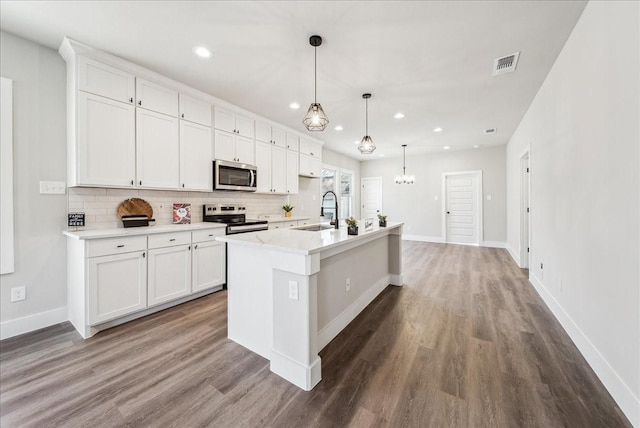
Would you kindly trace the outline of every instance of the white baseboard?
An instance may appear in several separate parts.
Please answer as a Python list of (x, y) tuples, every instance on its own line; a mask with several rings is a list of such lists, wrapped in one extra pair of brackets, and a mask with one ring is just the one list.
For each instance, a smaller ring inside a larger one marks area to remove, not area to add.
[(506, 248), (507, 246), (506, 242), (496, 241), (482, 241), (480, 244), (481, 247), (496, 248)]
[(60, 323), (68, 320), (68, 315), (67, 306), (62, 307), (16, 319), (5, 321), (0, 324), (0, 340), (2, 340), (19, 335)]
[(439, 243), (444, 243), (444, 239), (442, 237), (438, 236), (430, 237), (432, 236), (413, 235), (409, 235), (403, 234), (402, 237), (403, 240), (416, 241), (424, 242)]
[(511, 246), (507, 244), (506, 247), (507, 250), (509, 254), (512, 258), (518, 267), (522, 267), (520, 263), (520, 259), (519, 255), (515, 252)]
[(640, 427), (640, 400), (618, 375), (608, 362), (584, 333), (539, 279), (530, 271), (530, 281), (543, 300), (569, 336), (588, 363), (634, 427)]
[(391, 282), (391, 275), (385, 275), (366, 291), (353, 303), (321, 330), (318, 333), (318, 350), (321, 350), (334, 338), (359, 314), (363, 311), (365, 307), (373, 301)]

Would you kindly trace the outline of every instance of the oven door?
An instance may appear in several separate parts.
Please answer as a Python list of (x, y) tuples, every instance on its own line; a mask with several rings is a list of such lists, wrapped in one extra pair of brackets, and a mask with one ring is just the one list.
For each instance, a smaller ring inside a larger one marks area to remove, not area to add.
[(213, 179), (214, 185), (214, 190), (221, 190), (244, 191), (255, 192), (257, 189), (256, 185), (257, 181), (257, 167), (252, 165), (245, 164), (220, 160), (214, 160), (214, 175)]

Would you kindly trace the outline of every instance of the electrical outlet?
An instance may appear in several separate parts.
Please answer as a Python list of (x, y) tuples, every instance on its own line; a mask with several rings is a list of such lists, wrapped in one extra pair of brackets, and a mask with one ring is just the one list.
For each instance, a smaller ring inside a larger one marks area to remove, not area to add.
[(15, 287), (11, 288), (11, 302), (15, 302), (22, 301), (26, 299), (26, 287), (22, 286), (20, 287)]
[(289, 281), (288, 286), (289, 284), (289, 298), (293, 300), (298, 300), (298, 282), (294, 281)]
[(349, 276), (348, 278), (346, 278), (345, 288), (346, 292), (349, 292), (351, 288), (350, 280)]

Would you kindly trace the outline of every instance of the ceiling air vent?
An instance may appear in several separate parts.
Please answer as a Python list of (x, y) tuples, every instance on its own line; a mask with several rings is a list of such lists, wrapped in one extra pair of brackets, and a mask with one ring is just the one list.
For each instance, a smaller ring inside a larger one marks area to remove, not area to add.
[(489, 128), (484, 131), (485, 135), (495, 134), (497, 132), (497, 128)]
[(493, 74), (494, 76), (515, 71), (519, 55), (519, 52), (517, 52), (507, 56), (501, 57), (494, 60)]

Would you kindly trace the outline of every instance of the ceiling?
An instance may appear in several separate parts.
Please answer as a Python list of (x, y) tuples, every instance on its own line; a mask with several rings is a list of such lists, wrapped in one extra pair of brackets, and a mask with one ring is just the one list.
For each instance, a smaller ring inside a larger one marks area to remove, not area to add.
[[(324, 141), (327, 148), (361, 161), (402, 155), (401, 144), (407, 144), (407, 155), (443, 151), (444, 146), (460, 150), (506, 144), (530, 104), (587, 3), (583, 1), (320, 1), (173, 1), (42, 1), (0, 1), (0, 29), (57, 50), (64, 36), (121, 57)], [(309, 133), (300, 122), (313, 98), (313, 51), (308, 38), (315, 33), (323, 37), (323, 44), (318, 49), (318, 98), (331, 122), (325, 131)], [(365, 107), (362, 93), (373, 93), (369, 103), (369, 133), (378, 148), (372, 155), (360, 155), (354, 143), (365, 135)], [(514, 73), (492, 76), (493, 59), (520, 51), (518, 67)], [(196, 57), (191, 48), (201, 44), (213, 51), (213, 58), (207, 60)], [(484, 135), (487, 128), (498, 128), (494, 135)], [(300, 104), (298, 111), (288, 107), (293, 101)], [(400, 111), (406, 115), (401, 120), (392, 117)], [(432, 132), (437, 126), (444, 129), (439, 133)], [(338, 131), (333, 128), (339, 124), (345, 129)]]

